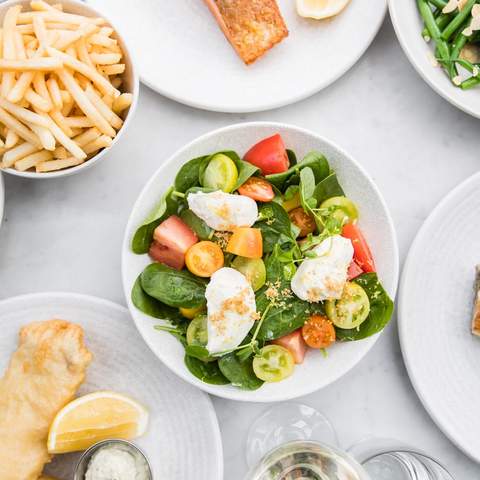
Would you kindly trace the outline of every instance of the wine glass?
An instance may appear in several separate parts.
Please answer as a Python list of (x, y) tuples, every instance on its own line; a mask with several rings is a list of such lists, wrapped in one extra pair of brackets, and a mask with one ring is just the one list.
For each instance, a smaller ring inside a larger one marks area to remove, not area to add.
[(336, 433), (328, 419), (312, 407), (296, 403), (284, 403), (270, 408), (256, 420), (250, 429), (247, 439), (247, 462), (250, 470), (245, 480), (453, 480), (453, 478), (439, 462), (422, 452), (394, 440), (382, 439), (368, 439), (355, 445), (347, 451), (339, 448)]

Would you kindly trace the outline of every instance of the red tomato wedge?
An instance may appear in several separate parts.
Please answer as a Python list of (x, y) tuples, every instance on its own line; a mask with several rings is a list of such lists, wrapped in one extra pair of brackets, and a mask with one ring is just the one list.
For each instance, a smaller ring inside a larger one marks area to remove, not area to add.
[(348, 269), (348, 281), (350, 281), (357, 277), (363, 273), (364, 273), (361, 267), (354, 261), (352, 261)]
[(376, 272), (376, 269), (372, 254), (364, 236), (359, 228), (354, 223), (350, 223), (343, 226), (342, 236), (351, 240), (354, 251), (354, 260), (363, 271), (364, 272)]
[(154, 240), (159, 243), (171, 249), (179, 252), (185, 254), (190, 247), (198, 241), (198, 237), (189, 226), (185, 223), (176, 215), (172, 215), (157, 226), (154, 232)]
[(262, 258), (263, 252), (263, 241), (260, 229), (255, 228), (245, 227), (237, 227), (233, 232), (228, 242), (226, 251), (242, 257), (253, 258)]
[(304, 363), (303, 362), (307, 348), (307, 346), (302, 335), (302, 331), (303, 330), (299, 329), (287, 335), (272, 341), (271, 343), (282, 346), (291, 352), (294, 358), (295, 363), (298, 364)]
[(172, 249), (155, 241), (150, 245), (149, 254), (152, 259), (157, 262), (162, 263), (170, 267), (178, 270), (182, 270), (185, 264), (185, 255), (177, 250)]
[(257, 177), (250, 177), (240, 188), (239, 186), (238, 191), (241, 195), (246, 196), (256, 201), (263, 202), (268, 202), (272, 201), (275, 196), (272, 186), (267, 180)]
[(288, 170), (289, 164), (288, 156), (285, 147), (284, 143), (280, 135), (276, 134), (261, 141), (253, 146), (244, 156), (244, 160), (260, 168), (263, 175), (281, 173)]

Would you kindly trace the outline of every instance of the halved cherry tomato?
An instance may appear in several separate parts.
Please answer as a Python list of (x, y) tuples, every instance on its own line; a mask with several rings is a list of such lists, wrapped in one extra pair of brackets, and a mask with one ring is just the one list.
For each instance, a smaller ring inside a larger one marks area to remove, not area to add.
[(227, 245), (226, 251), (242, 257), (253, 258), (262, 258), (263, 252), (263, 241), (261, 232), (258, 228), (244, 227), (239, 227), (234, 229)]
[(354, 251), (354, 259), (361, 269), (365, 272), (377, 272), (372, 254), (364, 236), (359, 228), (354, 223), (349, 223), (344, 226), (342, 232), (342, 236), (351, 240)]
[(224, 263), (224, 256), (222, 250), (216, 243), (209, 241), (202, 241), (190, 247), (186, 253), (185, 258), (186, 265), (189, 271), (195, 275), (202, 277), (209, 277), (216, 271), (223, 267)]
[(301, 364), (303, 362), (307, 348), (306, 344), (302, 335), (302, 331), (303, 330), (299, 329), (289, 334), (272, 341), (271, 343), (282, 346), (291, 352), (292, 355), (296, 364)]
[(315, 221), (312, 216), (306, 213), (302, 207), (299, 207), (289, 212), (289, 216), (292, 223), (296, 225), (300, 230), (299, 237), (304, 237), (311, 233), (315, 232), (316, 226)]
[(361, 267), (354, 261), (352, 261), (348, 269), (348, 281), (350, 281), (357, 277), (363, 273), (364, 273)]
[(250, 177), (242, 186), (238, 188), (238, 192), (242, 195), (246, 196), (256, 201), (263, 202), (268, 202), (272, 201), (275, 196), (275, 194), (271, 185), (268, 181), (262, 178), (256, 177)]
[(198, 241), (198, 237), (192, 229), (176, 215), (172, 215), (157, 226), (153, 236), (155, 241), (173, 250), (175, 250), (183, 254), (194, 244)]
[(280, 135), (276, 134), (261, 141), (254, 145), (244, 156), (244, 160), (260, 168), (263, 175), (266, 175), (285, 172), (289, 166), (288, 156), (282, 139)]
[(280, 381), (292, 375), (294, 368), (294, 360), (290, 351), (282, 346), (274, 345), (267, 345), (261, 349), (259, 353), (253, 358), (253, 369), (256, 376), (267, 383)]
[(191, 308), (186, 308), (180, 307), (179, 310), (182, 315), (183, 316), (188, 319), (193, 319), (198, 315), (206, 310), (206, 306), (202, 304), (202, 306)]
[(302, 336), (308, 346), (316, 349), (327, 348), (335, 342), (336, 336), (334, 327), (331, 321), (325, 316), (313, 314), (309, 318), (302, 328)]
[(181, 252), (175, 249), (172, 249), (155, 241), (150, 245), (149, 254), (152, 259), (157, 262), (162, 263), (172, 268), (179, 270), (183, 269), (185, 262), (185, 255)]

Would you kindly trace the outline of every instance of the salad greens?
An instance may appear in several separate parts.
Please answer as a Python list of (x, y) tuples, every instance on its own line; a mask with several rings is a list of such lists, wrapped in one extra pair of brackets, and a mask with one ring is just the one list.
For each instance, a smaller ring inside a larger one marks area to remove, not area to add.
[[(298, 160), (294, 151), (283, 149), (271, 149), (270, 137), (254, 146), (243, 159), (234, 151), (227, 150), (195, 158), (187, 162), (180, 168), (172, 187), (168, 189), (146, 220), (139, 227), (132, 238), (132, 250), (140, 255), (149, 252), (151, 245), (159, 243), (156, 228), (163, 228), (168, 240), (164, 259), (156, 259), (138, 277), (132, 289), (131, 298), (136, 308), (151, 317), (165, 320), (165, 324), (155, 326), (157, 330), (173, 334), (185, 346), (185, 364), (192, 375), (209, 384), (220, 385), (230, 384), (244, 390), (257, 390), (265, 381), (278, 381), (291, 373), (294, 358), (304, 358), (298, 346), (306, 343), (312, 348), (328, 348), (335, 340), (344, 342), (361, 340), (376, 334), (386, 326), (393, 312), (393, 303), (379, 281), (369, 248), (357, 225), (358, 210), (354, 203), (346, 197), (337, 177), (323, 154), (313, 151)], [(209, 323), (205, 294), (211, 273), (203, 273), (210, 261), (208, 255), (221, 255), (221, 265), (235, 269), (252, 283), (257, 318), (247, 335), (233, 349), (212, 353), (208, 349)], [(340, 235), (351, 240), (355, 252), (349, 271), (349, 280), (340, 299), (315, 302), (303, 300), (292, 291), (292, 280), (301, 265), (308, 260), (319, 258), (315, 248), (327, 239)], [(200, 212), (192, 210), (187, 197), (193, 193), (211, 193), (220, 189), (229, 194), (248, 196), (257, 202), (258, 216), (253, 226), (243, 229), (256, 234), (248, 240), (261, 242), (259, 255), (242, 255), (231, 245), (233, 234), (214, 230)], [(271, 359), (285, 362), (285, 369), (275, 366), (275, 376), (267, 373)], [(172, 252), (171, 244), (176, 242), (181, 250)], [(341, 329), (338, 325), (359, 325), (351, 329)], [(312, 228), (307, 231), (303, 222), (310, 220)], [(328, 344), (322, 344), (319, 339), (329, 338)], [(266, 142), (257, 152), (250, 153)], [(171, 254), (177, 263), (171, 264)], [(199, 260), (195, 263), (195, 249)]]

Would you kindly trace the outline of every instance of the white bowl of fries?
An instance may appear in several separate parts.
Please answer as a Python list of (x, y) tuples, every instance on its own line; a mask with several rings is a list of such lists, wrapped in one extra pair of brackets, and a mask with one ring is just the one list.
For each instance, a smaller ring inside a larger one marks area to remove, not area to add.
[(136, 106), (139, 89), (138, 75), (128, 50), (119, 32), (105, 17), (89, 6), (79, 1), (10, 0), (0, 4), (0, 21), (2, 29), (0, 40), (0, 168), (7, 173), (32, 178), (51, 178), (76, 173), (95, 164), (110, 150), (124, 132)]

